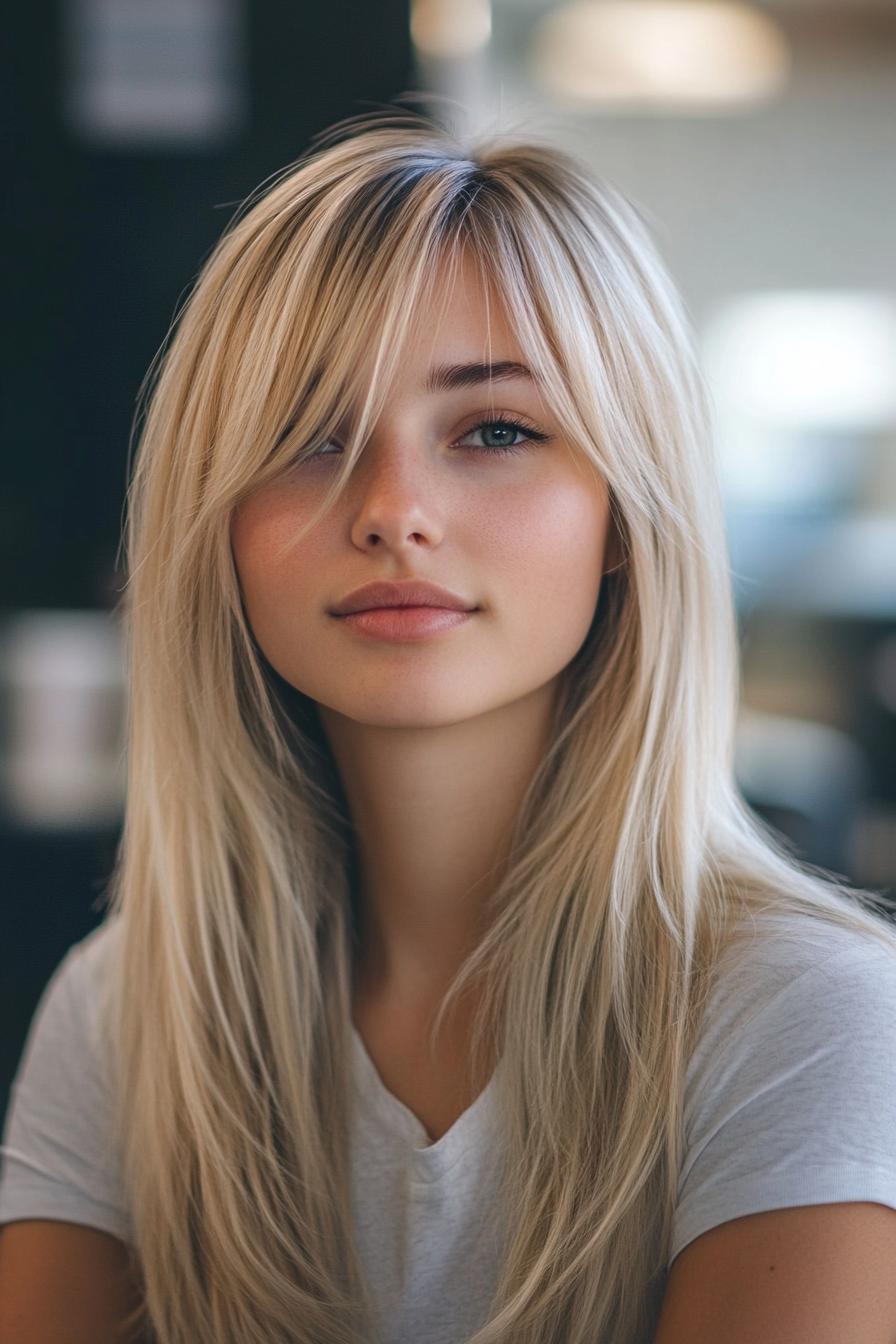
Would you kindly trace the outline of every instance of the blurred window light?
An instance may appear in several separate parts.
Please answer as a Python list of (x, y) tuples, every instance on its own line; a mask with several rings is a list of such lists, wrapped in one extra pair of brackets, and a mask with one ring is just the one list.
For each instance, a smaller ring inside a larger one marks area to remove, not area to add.
[(757, 419), (779, 427), (856, 430), (883, 427), (896, 422), (896, 299), (877, 292), (809, 291), (779, 291), (740, 298), (716, 314), (704, 344), (718, 382), (733, 405)]
[(896, 298), (872, 291), (773, 291), (731, 299), (708, 319), (702, 331), (702, 362), (711, 396), (720, 477), (727, 504), (736, 507), (830, 509), (846, 505), (863, 481), (876, 434), (896, 424)]
[(678, 106), (695, 110), (754, 103), (775, 96), (787, 82), (791, 63), (789, 46), (781, 30), (768, 14), (738, 0), (574, 0), (547, 14), (534, 29), (530, 58), (536, 80), (553, 96), (572, 103), (633, 109)]
[(472, 55), (484, 47), (491, 37), (492, 25), (490, 0), (412, 0), (410, 23), (411, 38), (418, 51), (428, 56), (439, 58), (454, 58)]
[(65, 117), (72, 131), (83, 140), (105, 146), (203, 146), (227, 140), (243, 128), (247, 112), (244, 17), (240, 0), (154, 0), (150, 5), (139, 0), (69, 0), (65, 8)]

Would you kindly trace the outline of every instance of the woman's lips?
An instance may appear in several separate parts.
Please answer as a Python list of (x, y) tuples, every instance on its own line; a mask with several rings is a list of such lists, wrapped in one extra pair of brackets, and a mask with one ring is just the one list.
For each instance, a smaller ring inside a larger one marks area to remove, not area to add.
[(442, 607), (422, 606), (373, 608), (337, 617), (354, 631), (376, 638), (394, 641), (414, 641), (462, 624), (473, 615), (474, 611), (460, 611)]

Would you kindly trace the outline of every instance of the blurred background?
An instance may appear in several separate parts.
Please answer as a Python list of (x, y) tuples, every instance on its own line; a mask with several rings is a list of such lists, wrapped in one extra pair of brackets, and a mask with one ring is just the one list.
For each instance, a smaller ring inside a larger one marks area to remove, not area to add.
[(278, 0), (74, 0), (7, 11), (14, 143), (8, 154), (10, 316), (5, 345), (4, 486), (0, 500), (0, 844), (2, 887), (0, 1102), (2, 1109), (39, 993), (66, 949), (98, 923), (122, 821), (124, 684), (116, 606), (124, 579), (120, 544), (130, 430), (140, 384), (203, 260), (245, 194), (305, 150), (311, 136), (336, 120), (414, 94), (415, 106), (462, 128), (529, 131), (570, 149), (628, 194), (644, 212), (696, 326), (713, 405), (741, 639), (743, 692), (736, 766), (744, 796), (801, 857), (896, 901), (896, 134), (896, 0), (572, 0), (377, 0), (376, 4), (297, 5)]

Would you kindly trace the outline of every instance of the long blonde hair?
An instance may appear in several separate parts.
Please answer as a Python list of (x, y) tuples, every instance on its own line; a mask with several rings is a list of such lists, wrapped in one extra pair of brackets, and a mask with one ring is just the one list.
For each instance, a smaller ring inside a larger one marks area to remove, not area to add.
[(704, 390), (686, 313), (636, 206), (554, 145), (492, 133), (468, 138), (399, 108), (340, 121), (238, 213), (209, 257), (144, 385), (147, 401), (128, 499), (128, 583), (123, 603), (129, 658), (128, 787), (124, 830), (108, 903), (119, 937), (104, 1018), (115, 1063), (115, 1125), (144, 1295), (142, 1318), (160, 1344), (370, 1344), (369, 1302), (354, 1240), (349, 1191), (350, 985), (357, 911), (352, 823), (315, 706), (267, 666), (246, 622), (229, 542), (238, 503), (335, 430), (365, 379), (360, 415), (325, 508), (339, 495), (382, 406), (440, 262), (469, 252), (512, 313), (515, 332), (565, 436), (607, 483), (625, 562), (604, 580), (591, 631), (563, 675), (552, 741), (524, 799), (478, 945), (451, 987), (436, 1023), (474, 980), (483, 996), (470, 1063), (499, 1058), (504, 1225), (510, 1230), (490, 1316), (474, 1344), (638, 1344), (648, 1328), (648, 1287), (663, 1272), (681, 1159), (684, 1074), (719, 958), (765, 917), (798, 912), (823, 924), (861, 930), (896, 952), (896, 932), (871, 894), (797, 860), (744, 803), (732, 776), (739, 665), (726, 544)]

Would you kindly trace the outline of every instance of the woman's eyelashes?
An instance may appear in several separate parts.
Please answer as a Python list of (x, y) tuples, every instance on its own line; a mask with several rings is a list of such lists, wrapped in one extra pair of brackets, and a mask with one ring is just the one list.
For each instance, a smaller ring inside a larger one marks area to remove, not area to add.
[[(466, 438), (471, 434), (486, 431), (490, 434), (497, 430), (499, 442), (492, 444), (473, 445), (477, 450), (492, 453), (504, 452), (517, 453), (525, 450), (528, 444), (546, 442), (549, 436), (528, 423), (509, 416), (501, 415), (496, 418), (480, 421), (461, 437)], [(506, 436), (520, 433), (523, 437), (523, 442), (508, 442)]]
[[(531, 423), (520, 417), (503, 413), (499, 413), (486, 419), (481, 419), (468, 429), (452, 445), (478, 454), (493, 455), (520, 453), (539, 443), (549, 442), (551, 436), (539, 430)], [(302, 461), (315, 460), (336, 456), (334, 452), (324, 450), (336, 448), (341, 452), (341, 445), (334, 439), (326, 439), (302, 455)], [(469, 436), (482, 433), (483, 442), (470, 444), (464, 442)]]

